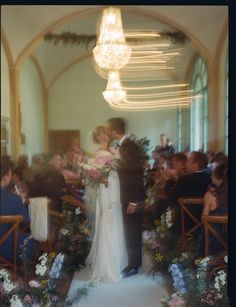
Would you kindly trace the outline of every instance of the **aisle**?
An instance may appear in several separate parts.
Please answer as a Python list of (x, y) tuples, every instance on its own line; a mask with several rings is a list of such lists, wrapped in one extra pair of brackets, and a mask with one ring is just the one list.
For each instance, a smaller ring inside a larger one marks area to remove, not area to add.
[[(128, 278), (123, 279), (119, 282), (110, 284), (101, 282), (97, 283), (90, 291), (88, 296), (84, 298), (78, 303), (73, 305), (73, 307), (122, 307), (161, 307), (160, 299), (167, 293), (162, 283), (162, 277), (160, 276), (154, 279), (146, 275), (150, 267), (149, 259), (145, 256), (143, 258), (143, 264), (139, 271), (139, 273)], [(79, 272), (75, 272), (69, 292), (69, 295), (75, 289), (88, 283), (89, 277), (87, 269), (84, 269)]]

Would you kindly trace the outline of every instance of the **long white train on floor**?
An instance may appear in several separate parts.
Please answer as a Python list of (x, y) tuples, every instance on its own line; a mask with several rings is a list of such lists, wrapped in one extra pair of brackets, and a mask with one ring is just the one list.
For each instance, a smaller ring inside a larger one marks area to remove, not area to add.
[[(148, 256), (144, 254), (143, 257), (143, 264), (139, 270), (138, 274), (122, 279), (118, 282), (113, 283), (97, 282), (89, 292), (88, 295), (83, 298), (79, 302), (74, 304), (73, 307), (118, 307), (122, 306), (129, 307), (142, 307), (146, 306), (151, 307), (161, 307), (160, 299), (168, 294), (164, 286), (165, 282), (162, 276), (159, 275), (154, 278), (148, 274), (151, 264)], [(69, 296), (80, 287), (88, 285), (90, 276), (87, 267), (78, 272), (75, 272), (68, 294)]]

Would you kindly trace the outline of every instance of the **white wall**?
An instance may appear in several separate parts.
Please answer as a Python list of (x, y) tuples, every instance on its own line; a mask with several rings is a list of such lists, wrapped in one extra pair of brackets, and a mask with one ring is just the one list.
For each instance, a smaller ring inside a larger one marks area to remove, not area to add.
[(41, 85), (39, 76), (35, 66), (30, 58), (22, 66), (20, 77), (20, 98), (21, 118), (22, 122), (21, 127), (21, 133), (25, 133), (25, 145), (21, 145), (20, 154), (27, 154), (30, 159), (33, 154), (43, 152), (43, 136), (44, 127), (43, 108), (43, 98)]
[(10, 105), (10, 92), (9, 71), (7, 59), (2, 43), (1, 44), (1, 116), (7, 118), (8, 120), (7, 122), (8, 136), (7, 154), (11, 155), (11, 137), (10, 124), (11, 120)]
[(86, 59), (65, 71), (53, 85), (49, 92), (49, 110), (48, 115), (49, 123), (49, 129), (79, 129), (81, 134), (81, 147), (85, 149), (86, 137), (89, 131), (98, 125), (105, 124), (107, 119), (111, 117), (122, 117), (127, 119), (129, 126), (129, 133), (134, 133), (137, 137), (142, 137), (146, 136), (150, 141), (152, 148), (159, 142), (159, 135), (163, 132), (167, 133), (175, 143), (177, 130), (176, 129), (177, 125), (176, 120), (176, 110), (144, 111), (135, 112), (125, 111), (115, 111), (111, 109), (103, 98), (102, 93), (106, 87), (106, 81), (97, 75), (90, 59)]

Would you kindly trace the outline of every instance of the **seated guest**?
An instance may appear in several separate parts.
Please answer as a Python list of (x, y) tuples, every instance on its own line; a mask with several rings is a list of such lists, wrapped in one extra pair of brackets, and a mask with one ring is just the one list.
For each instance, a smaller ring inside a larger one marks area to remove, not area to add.
[[(204, 205), (202, 213), (202, 217), (210, 215), (223, 215), (227, 214), (228, 204), (228, 167), (227, 158), (226, 158), (214, 163), (212, 171), (212, 181), (215, 187), (211, 187), (204, 195)], [(220, 243), (211, 236), (210, 250), (213, 254), (218, 252), (222, 247)], [(199, 236), (199, 254), (204, 257), (204, 231), (203, 228)], [(218, 231), (226, 236), (223, 228), (220, 224), (216, 226)]]
[[(22, 198), (25, 202), (25, 195), (18, 193), (21, 195), (17, 195), (7, 189), (8, 186), (12, 178), (12, 172), (13, 164), (7, 159), (1, 156), (1, 200), (0, 211), (2, 216), (7, 215), (20, 215), (24, 218), (20, 226), (27, 226), (30, 222), (28, 213), (26, 205), (23, 203)], [(13, 234), (4, 243), (4, 244), (0, 246), (0, 254), (10, 260), (12, 260)], [(7, 224), (0, 224), (0, 236), (6, 233), (11, 226)], [(19, 245), (23, 244), (23, 241), (30, 235), (28, 235), (20, 231), (19, 236)], [(18, 251), (19, 253), (19, 248)]]
[[(180, 210), (179, 206), (177, 202), (178, 198), (187, 196), (194, 197), (203, 197), (208, 188), (211, 184), (211, 178), (208, 172), (205, 171), (208, 163), (206, 155), (204, 153), (196, 151), (192, 151), (189, 155), (187, 159), (186, 166), (187, 173), (185, 175), (181, 176), (177, 179), (176, 183), (166, 191), (169, 199), (174, 205), (176, 227), (179, 228), (181, 219), (180, 214)], [(194, 215), (200, 219), (201, 215), (202, 208), (198, 206), (194, 206), (191, 210)], [(190, 228), (194, 225), (192, 220), (188, 220), (185, 227)]]
[(30, 188), (30, 196), (33, 197), (46, 196), (54, 199), (58, 199), (67, 193), (67, 185), (65, 181), (64, 177), (60, 170), (61, 170), (61, 166), (62, 158), (60, 154), (56, 153), (48, 155), (48, 161), (42, 169), (36, 174), (34, 184)]
[(176, 200), (180, 197), (187, 196), (204, 196), (205, 192), (207, 191), (208, 187), (211, 183), (211, 178), (205, 170), (208, 163), (206, 155), (203, 152), (193, 151), (188, 157), (186, 165), (187, 174), (179, 177), (175, 184), (168, 192), (169, 199)]
[(23, 180), (27, 183), (31, 183), (34, 181), (35, 177), (35, 176), (42, 168), (44, 164), (44, 159), (43, 154), (34, 154), (32, 157), (32, 161), (31, 166), (28, 167), (23, 170)]
[(73, 168), (68, 168), (68, 163), (67, 159), (63, 158), (62, 160), (61, 167), (61, 171), (63, 175), (65, 180), (67, 183), (72, 182), (78, 180), (80, 176), (79, 175), (78, 171), (73, 170)]
[(13, 173), (13, 181), (16, 183), (23, 180), (23, 173), (26, 168), (28, 168), (28, 156), (24, 154), (20, 156), (19, 157), (17, 162), (17, 166), (14, 168)]

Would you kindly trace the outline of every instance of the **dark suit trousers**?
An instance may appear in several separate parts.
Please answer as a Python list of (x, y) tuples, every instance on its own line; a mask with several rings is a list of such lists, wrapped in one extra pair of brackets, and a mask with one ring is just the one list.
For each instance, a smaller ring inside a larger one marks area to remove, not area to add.
[(142, 214), (138, 213), (132, 214), (128, 214), (123, 211), (124, 223), (126, 239), (128, 255), (129, 261), (128, 266), (137, 268), (137, 267), (141, 266), (142, 262)]

